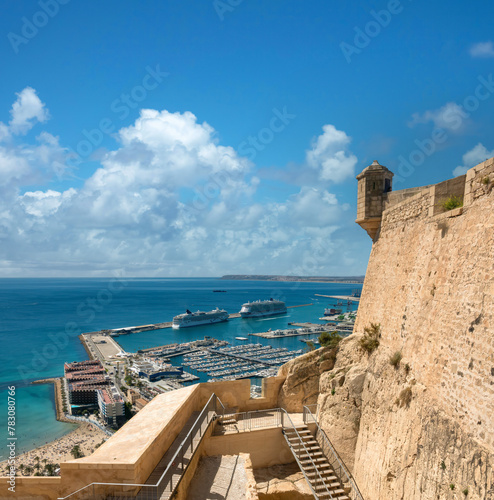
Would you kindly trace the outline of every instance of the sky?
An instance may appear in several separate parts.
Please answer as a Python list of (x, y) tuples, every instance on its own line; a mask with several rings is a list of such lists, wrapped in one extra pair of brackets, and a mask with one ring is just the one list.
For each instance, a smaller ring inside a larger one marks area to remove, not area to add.
[(474, 8), (459, 0), (428, 2), (421, 0), (364, 1), (308, 0), (175, 0), (145, 1), (5, 0), (0, 25), (0, 277), (94, 277), (117, 275), (152, 277), (220, 276), (225, 274), (364, 275), (371, 247), (370, 237), (355, 223), (357, 174), (376, 159), (395, 173), (393, 190), (435, 183), (455, 176), (494, 155), (493, 3), (477, 1)]

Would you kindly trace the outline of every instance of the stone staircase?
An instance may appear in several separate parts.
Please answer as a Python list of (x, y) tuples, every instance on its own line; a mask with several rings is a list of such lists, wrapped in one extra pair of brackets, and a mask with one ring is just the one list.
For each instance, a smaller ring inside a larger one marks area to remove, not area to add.
[(325, 499), (350, 500), (348, 494), (351, 489), (345, 487), (337, 476), (328, 460), (324, 454), (319, 444), (306, 425), (301, 425), (294, 427), (284, 427), (283, 432), (291, 450), (298, 462), (315, 495), (319, 499)]

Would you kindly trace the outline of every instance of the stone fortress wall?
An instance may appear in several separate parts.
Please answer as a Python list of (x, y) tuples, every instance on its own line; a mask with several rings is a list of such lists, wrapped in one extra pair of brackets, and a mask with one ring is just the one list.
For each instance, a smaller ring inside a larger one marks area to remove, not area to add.
[[(360, 396), (362, 406), (355, 438), (355, 476), (368, 498), (455, 498), (459, 488), (469, 488), (469, 498), (494, 498), (493, 478), (494, 438), (494, 194), (494, 159), (490, 159), (469, 170), (467, 174), (432, 186), (387, 193), (384, 199), (381, 224), (375, 236), (354, 331), (360, 335), (371, 322), (381, 324), (381, 345), (371, 356), (361, 353), (361, 366), (366, 365)], [(401, 390), (407, 387), (413, 392), (409, 409), (394, 404)], [(444, 210), (441, 203), (451, 195), (463, 197), (463, 206), (449, 211)], [(398, 350), (403, 355), (400, 368), (390, 366), (389, 357)], [(446, 491), (453, 485), (457, 491)], [(335, 411), (328, 406), (328, 414)]]

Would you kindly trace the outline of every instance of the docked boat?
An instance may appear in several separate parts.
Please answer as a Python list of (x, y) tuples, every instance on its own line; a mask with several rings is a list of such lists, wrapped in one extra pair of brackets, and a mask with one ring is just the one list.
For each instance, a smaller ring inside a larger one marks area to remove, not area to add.
[(248, 339), (247, 337), (235, 337), (236, 340), (245, 341), (249, 340)]
[(272, 299), (262, 301), (248, 302), (243, 304), (241, 309), (240, 314), (242, 318), (261, 317), (282, 314), (286, 313), (287, 309), (285, 303), (282, 301), (278, 300)]
[(230, 316), (226, 310), (215, 308), (217, 309), (207, 312), (202, 311), (192, 312), (187, 309), (185, 313), (175, 316), (172, 323), (172, 328), (176, 329), (217, 323), (227, 321)]
[(326, 316), (329, 316), (338, 315), (342, 313), (342, 309), (328, 308), (326, 308), (324, 312), (325, 317)]

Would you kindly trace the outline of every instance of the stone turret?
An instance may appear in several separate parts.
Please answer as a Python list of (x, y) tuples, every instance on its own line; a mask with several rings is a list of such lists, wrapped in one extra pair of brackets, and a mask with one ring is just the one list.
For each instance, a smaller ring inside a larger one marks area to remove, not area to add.
[(392, 191), (392, 179), (394, 174), (384, 166), (380, 165), (378, 161), (375, 161), (367, 167), (356, 177), (358, 181), (358, 192), (357, 215), (356, 223), (366, 230), (370, 237), (374, 240), (381, 223), (383, 209), (385, 200), (388, 192)]

